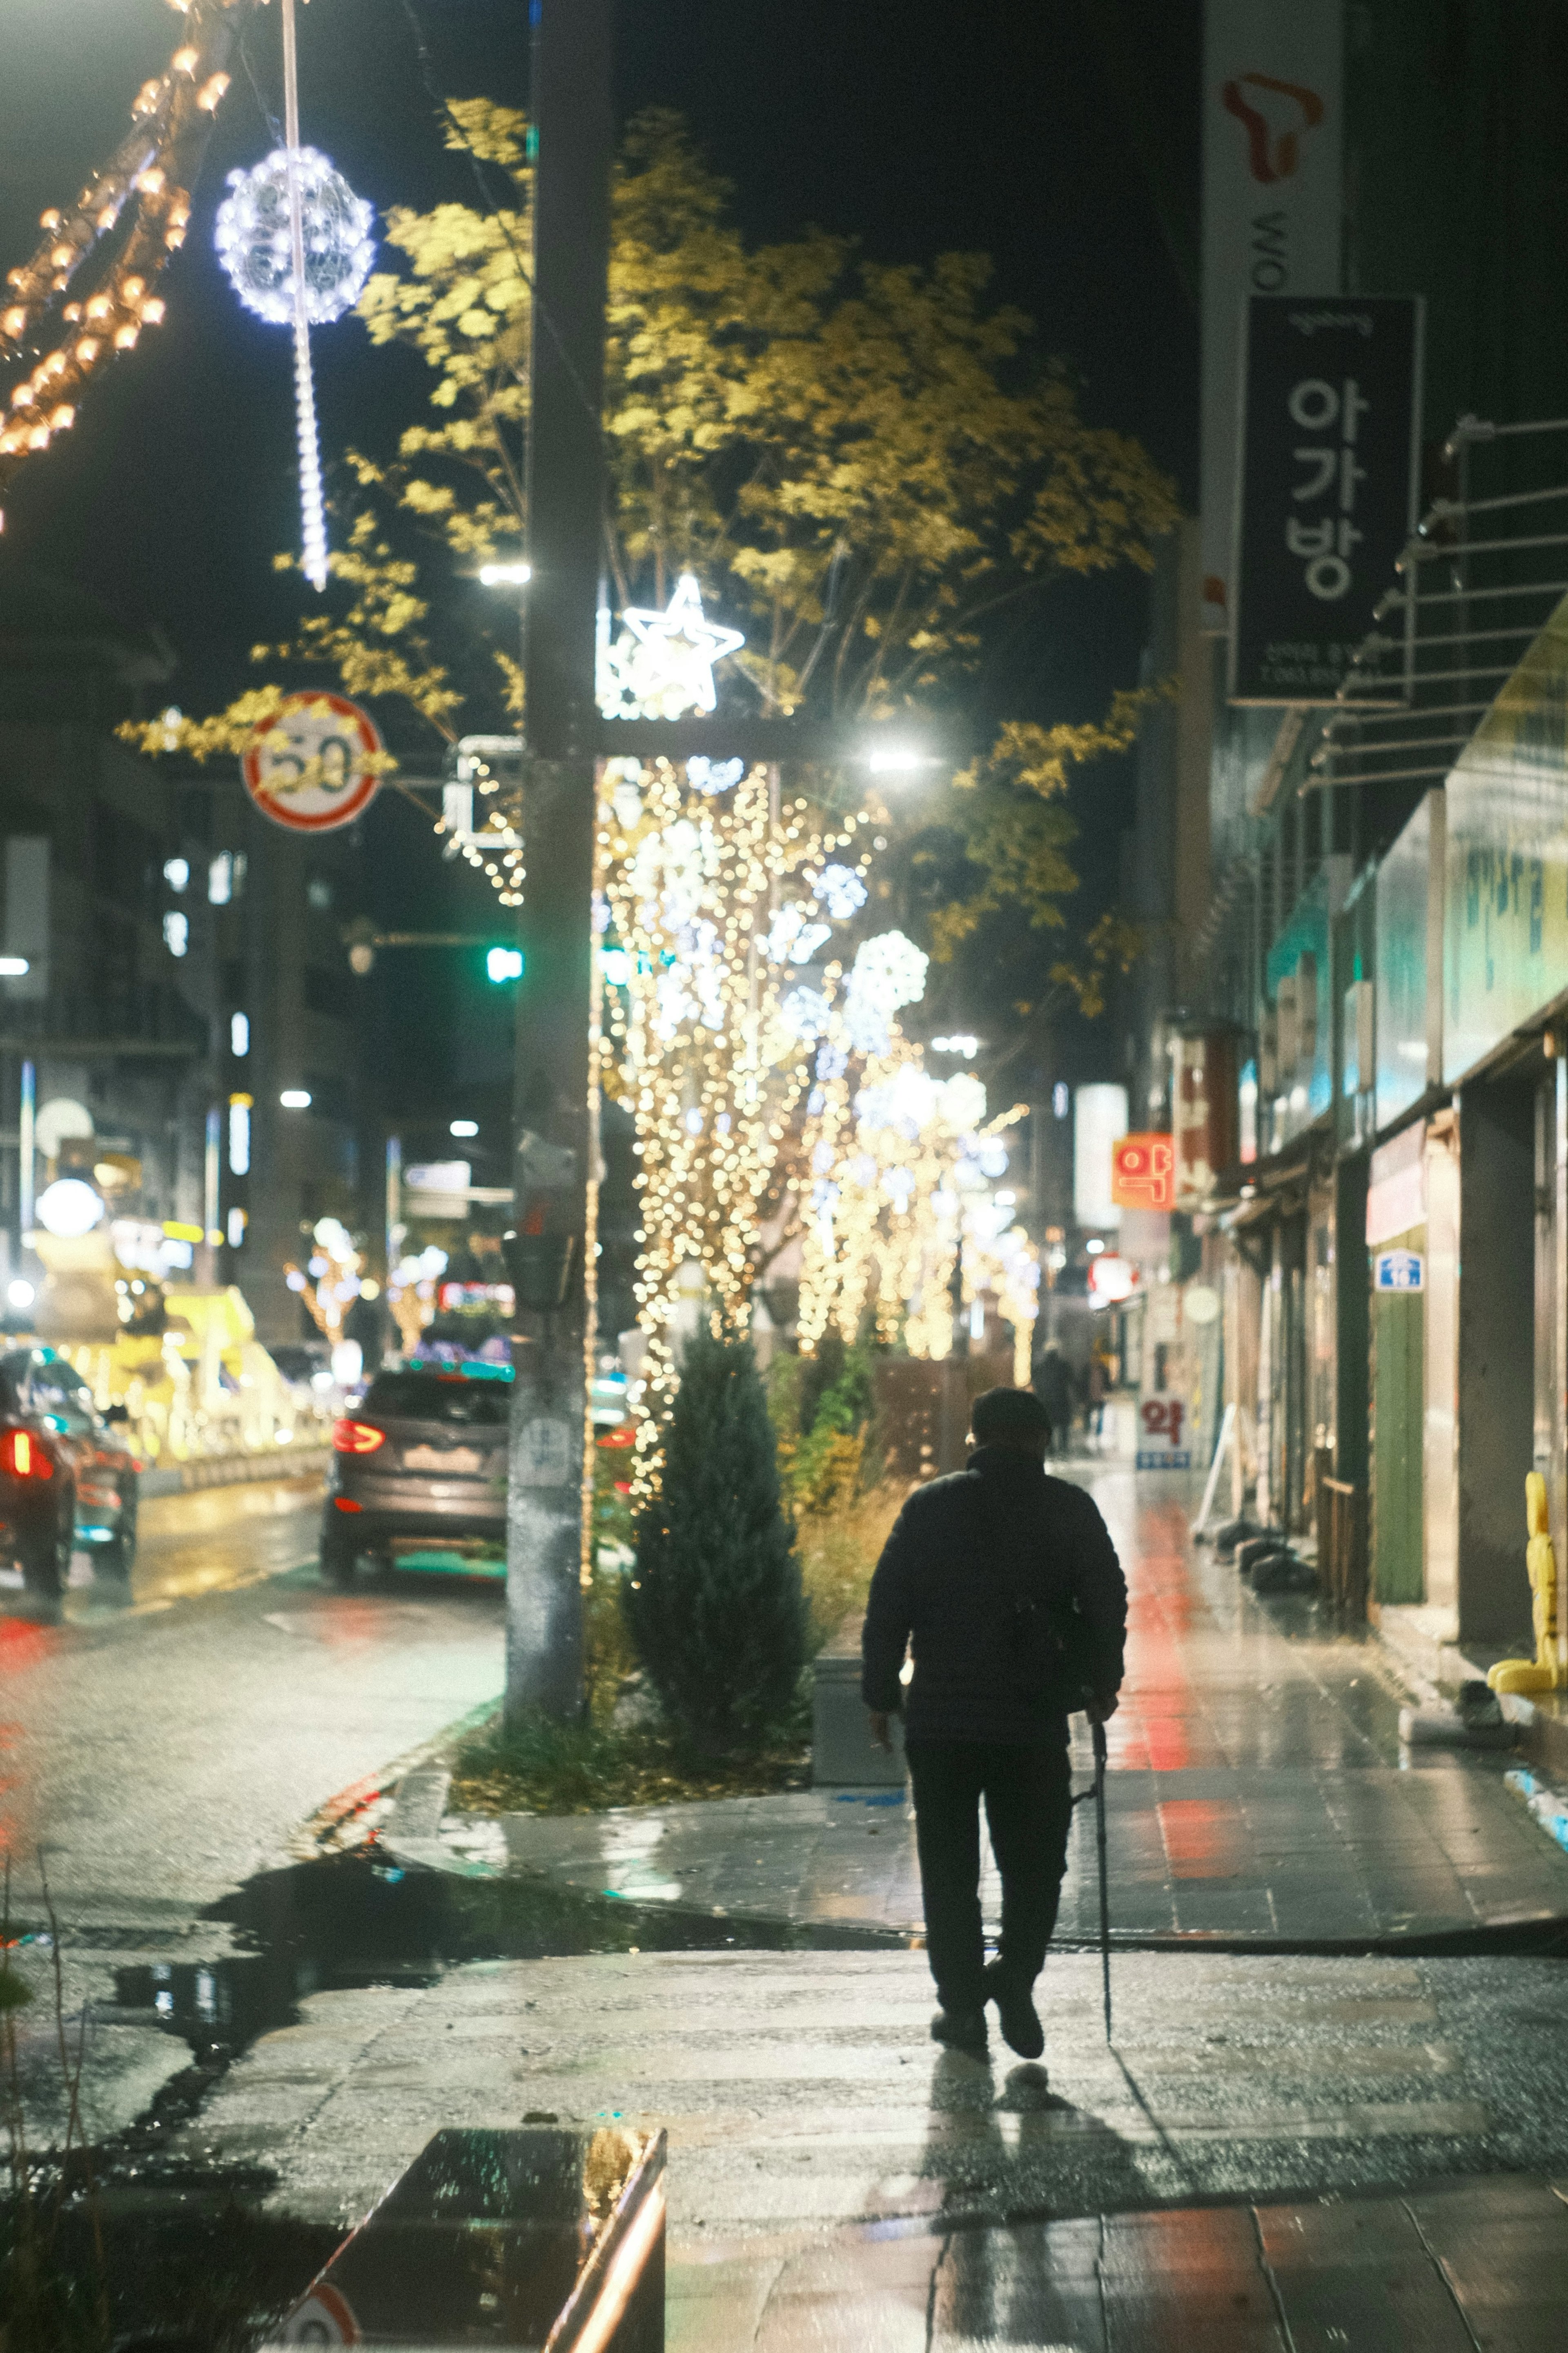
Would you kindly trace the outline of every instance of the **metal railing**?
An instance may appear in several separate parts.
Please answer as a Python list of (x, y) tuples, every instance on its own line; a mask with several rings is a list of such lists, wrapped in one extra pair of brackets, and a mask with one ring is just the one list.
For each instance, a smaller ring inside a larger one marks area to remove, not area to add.
[(1568, 518), (1568, 484), (1559, 479), (1478, 495), (1473, 477), (1479, 454), (1506, 443), (1514, 466), (1527, 460), (1526, 438), (1568, 434), (1568, 418), (1499, 425), (1468, 416), (1458, 421), (1442, 452), (1458, 475), (1458, 496), (1434, 499), (1398, 562), (1397, 577), (1374, 610), (1374, 628), (1359, 648), (1309, 765), (1302, 789), (1346, 785), (1422, 785), (1445, 779), (1568, 586), (1568, 531), (1536, 527)]

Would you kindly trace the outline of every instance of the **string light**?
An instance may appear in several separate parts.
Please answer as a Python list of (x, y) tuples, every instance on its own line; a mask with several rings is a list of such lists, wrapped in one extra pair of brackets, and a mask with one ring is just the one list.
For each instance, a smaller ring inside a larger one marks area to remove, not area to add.
[(1024, 1113), (1018, 1106), (986, 1125), (984, 1087), (968, 1071), (942, 1082), (925, 1069), (922, 1051), (890, 1025), (884, 1050), (858, 1055), (847, 1017), (847, 993), (818, 1050), (803, 1141), (809, 1191), (805, 1198), (798, 1326), (802, 1353), (813, 1354), (831, 1325), (852, 1343), (869, 1317), (882, 1344), (901, 1343), (912, 1356), (939, 1361), (952, 1348), (952, 1275), (971, 1301), (990, 1292), (1015, 1332), (1015, 1379), (1027, 1381), (1038, 1283), (1038, 1254), (1014, 1219), (1012, 1199), (993, 1194), (990, 1177), (1005, 1174), (1008, 1157), (1000, 1137)]
[[(165, 305), (148, 290), (184, 240), (191, 208), (187, 187), (199, 167), (216, 110), (229, 84), (225, 66), (235, 35), (237, 15), (230, 0), (187, 0), (181, 42), (165, 74), (145, 82), (132, 106), (132, 130), (69, 206), (47, 208), (39, 220), (44, 236), (28, 262), (9, 271), (0, 320), (0, 362), (26, 360), (31, 339), (106, 237), (132, 213), (130, 230), (103, 285), (86, 301), (66, 301), (58, 314), (64, 331), (57, 347), (38, 357), (6, 398), (8, 408), (39, 410), (44, 391), (52, 396), (47, 413), (9, 417), (0, 427), (0, 484), (24, 458), (47, 448), (54, 435), (72, 425), (81, 389), (91, 374), (113, 356), (134, 348), (142, 327), (162, 322)], [(79, 332), (85, 315), (95, 332)]]
[(821, 856), (821, 839), (798, 826), (789, 842), (771, 821), (768, 771), (753, 767), (721, 796), (671, 763), (609, 760), (603, 770), (598, 836), (602, 879), (598, 960), (603, 998), (601, 1076), (634, 1113), (641, 1240), (634, 1288), (646, 1344), (633, 1486), (645, 1492), (656, 1466), (663, 1419), (677, 1385), (679, 1319), (689, 1303), (746, 1325), (764, 1207), (810, 1070), (806, 1047), (785, 1016), (784, 981), (791, 966), (770, 960), (768, 944), (785, 891), (810, 894), (806, 870)]

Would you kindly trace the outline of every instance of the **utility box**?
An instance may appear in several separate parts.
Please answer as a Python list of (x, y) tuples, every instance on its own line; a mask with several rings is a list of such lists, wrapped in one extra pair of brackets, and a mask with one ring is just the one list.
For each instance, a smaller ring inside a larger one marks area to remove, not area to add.
[(860, 1696), (862, 1612), (851, 1613), (816, 1658), (814, 1667), (813, 1786), (835, 1788), (902, 1788), (906, 1777), (901, 1719), (895, 1717), (891, 1721), (892, 1754), (881, 1750), (871, 1742), (868, 1714)]

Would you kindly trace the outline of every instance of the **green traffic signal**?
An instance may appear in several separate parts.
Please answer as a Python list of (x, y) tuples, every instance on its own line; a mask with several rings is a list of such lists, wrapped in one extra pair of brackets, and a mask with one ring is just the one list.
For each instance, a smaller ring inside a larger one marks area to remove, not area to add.
[(487, 975), (491, 983), (500, 984), (521, 979), (523, 970), (523, 958), (521, 951), (514, 947), (494, 945), (488, 950), (486, 959)]

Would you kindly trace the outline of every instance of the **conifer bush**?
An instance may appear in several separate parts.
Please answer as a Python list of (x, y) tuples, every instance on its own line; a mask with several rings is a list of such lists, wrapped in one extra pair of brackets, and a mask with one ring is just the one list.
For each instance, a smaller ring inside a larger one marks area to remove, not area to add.
[(679, 1386), (667, 1429), (661, 1489), (638, 1515), (636, 1530), (637, 1567), (626, 1595), (632, 1636), (643, 1665), (670, 1720), (707, 1752), (731, 1753), (762, 1742), (793, 1706), (806, 1654), (806, 1615), (791, 1527), (782, 1508), (774, 1432), (750, 1341), (701, 1329), (683, 1351)]

